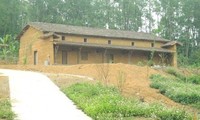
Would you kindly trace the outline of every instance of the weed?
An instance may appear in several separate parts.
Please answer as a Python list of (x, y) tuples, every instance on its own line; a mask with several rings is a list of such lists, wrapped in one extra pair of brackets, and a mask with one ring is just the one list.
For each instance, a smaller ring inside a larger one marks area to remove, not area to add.
[(121, 93), (122, 91), (123, 93), (123, 88), (126, 82), (127, 75), (126, 74), (126, 73), (120, 70), (121, 71), (118, 71), (117, 81), (118, 80), (117, 86)]
[(2, 100), (1, 98), (0, 103), (0, 119), (11, 120), (13, 120), (15, 115), (14, 114), (11, 110), (11, 105), (9, 101), (4, 99)]
[(24, 56), (23, 59), (23, 65), (26, 65), (27, 63), (27, 56)]
[(165, 53), (161, 53), (157, 55), (160, 57), (161, 65), (164, 66), (165, 66), (165, 63), (168, 57), (169, 56)]
[(96, 66), (96, 68), (98, 75), (99, 78), (98, 79), (103, 81), (103, 84), (104, 82), (107, 86), (109, 82), (109, 76), (110, 72), (109, 74), (110, 70), (109, 64), (101, 64), (100, 66), (100, 64)]

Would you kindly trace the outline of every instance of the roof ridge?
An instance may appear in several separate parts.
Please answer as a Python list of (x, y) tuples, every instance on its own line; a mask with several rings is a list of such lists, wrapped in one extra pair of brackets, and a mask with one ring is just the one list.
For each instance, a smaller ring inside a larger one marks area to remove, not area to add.
[[(113, 28), (109, 29), (97, 27), (83, 26), (76, 25), (64, 24), (58, 23), (54, 23), (40, 22), (30, 22), (27, 24), (32, 24), (37, 23), (46, 24), (57, 25), (61, 25), (73, 27), (85, 28), (90, 29), (103, 30), (117, 31), (130, 32), (140, 33), (141, 32), (137, 32), (133, 30), (129, 30), (117, 29), (111, 29)], [(144, 32), (143, 32), (141, 33), (146, 33)], [(148, 34), (147, 32), (146, 34)]]

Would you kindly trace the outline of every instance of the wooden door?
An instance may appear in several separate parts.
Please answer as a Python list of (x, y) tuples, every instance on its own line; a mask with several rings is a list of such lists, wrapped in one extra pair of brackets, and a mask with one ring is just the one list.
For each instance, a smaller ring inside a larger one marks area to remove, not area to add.
[(62, 64), (67, 64), (68, 63), (67, 60), (67, 51), (62, 51)]
[(108, 63), (114, 63), (114, 55), (112, 54), (108, 54), (107, 59)]
[(34, 51), (34, 65), (37, 65), (38, 63), (38, 52), (36, 51)]

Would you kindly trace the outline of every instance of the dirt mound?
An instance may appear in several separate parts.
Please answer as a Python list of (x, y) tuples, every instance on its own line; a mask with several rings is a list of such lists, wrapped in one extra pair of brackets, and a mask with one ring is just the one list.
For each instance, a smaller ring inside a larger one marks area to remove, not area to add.
[(48, 73), (62, 73), (69, 74), (82, 75), (92, 77), (97, 80), (102, 79), (104, 79), (103, 83), (104, 82), (111, 84), (118, 85), (122, 75), (126, 77), (122, 78), (124, 79), (125, 83), (123, 83), (123, 94), (127, 96), (132, 96), (130, 97), (136, 96), (142, 100), (142, 101), (151, 102), (155, 102), (159, 101), (168, 105), (173, 106), (177, 106), (179, 105), (168, 98), (162, 95), (156, 90), (149, 87), (150, 84), (149, 77), (152, 74), (159, 74), (160, 72), (155, 70), (148, 67), (142, 67), (134, 65), (122, 64), (97, 64), (99, 65), (93, 64), (81, 64), (83, 65), (62, 66), (40, 66), (20, 65), (0, 65), (0, 68), (15, 69), (23, 70), (38, 71)]

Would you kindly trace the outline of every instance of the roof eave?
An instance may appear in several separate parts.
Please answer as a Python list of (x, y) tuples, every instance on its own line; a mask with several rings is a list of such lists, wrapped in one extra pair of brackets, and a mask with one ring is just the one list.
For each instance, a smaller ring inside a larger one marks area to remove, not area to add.
[(31, 26), (27, 24), (23, 29), (18, 35), (16, 38), (18, 40), (20, 40), (21, 36), (26, 32), (26, 30)]
[[(55, 32), (57, 34), (72, 35), (81, 36), (94, 37), (98, 37), (112, 39), (112, 38), (117, 39), (122, 39), (133, 40), (137, 40), (152, 41), (167, 42), (169, 42), (169, 40), (160, 40), (162, 39), (158, 40), (160, 39), (155, 40), (151, 39), (137, 38), (123, 37), (119, 37), (115, 36), (117, 37), (107, 36), (93, 35), (80, 34), (70, 33), (59, 32)], [(52, 32), (54, 31), (44, 31), (47, 32)]]
[(112, 49), (116, 49), (127, 50), (131, 50), (146, 51), (150, 51), (161, 52), (170, 53), (174, 53), (174, 51), (162, 49), (154, 48), (146, 48), (134, 47), (122, 46), (102, 45), (96, 44), (86, 43), (82, 43), (68, 42), (58, 41), (53, 43), (56, 45), (64, 45), (75, 46), (79, 46), (83, 47), (81, 46), (90, 47), (97, 48)]
[(184, 45), (180, 42), (178, 41), (169, 41), (173, 43), (167, 43), (161, 46), (161, 47), (165, 48), (166, 47), (170, 47), (175, 45), (182, 46)]
[(49, 32), (51, 31), (46, 31), (42, 29), (40, 29), (30, 23), (28, 23), (19, 34), (16, 38), (18, 40), (20, 40), (21, 36), (31, 27), (32, 27), (42, 32)]

